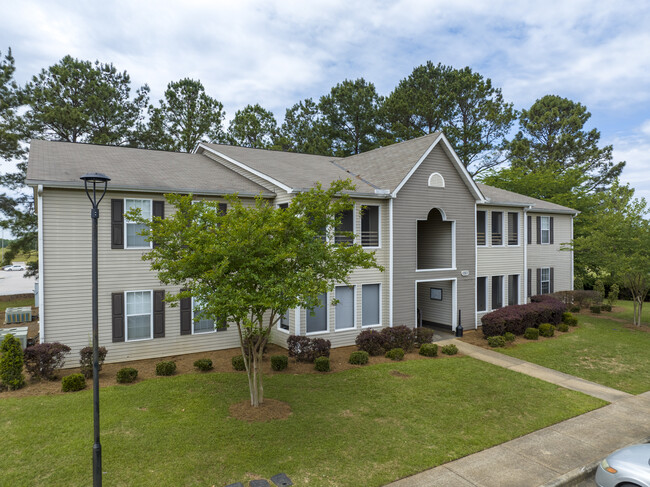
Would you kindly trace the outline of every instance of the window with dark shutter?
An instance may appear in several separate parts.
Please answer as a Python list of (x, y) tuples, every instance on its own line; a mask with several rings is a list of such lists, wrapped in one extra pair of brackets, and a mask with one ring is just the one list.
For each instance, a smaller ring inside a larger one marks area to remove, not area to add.
[(541, 233), (541, 217), (537, 216), (536, 219), (536, 244), (541, 244), (542, 240)]
[(165, 291), (163, 290), (158, 290), (153, 292), (153, 321), (154, 333), (153, 331), (154, 338), (161, 338), (165, 337), (165, 301), (164, 303)]
[(537, 268), (536, 273), (537, 290), (536, 294), (538, 295), (542, 294), (542, 287), (541, 280), (542, 274), (541, 276), (542, 270), (541, 268)]
[(532, 225), (532, 216), (528, 215), (527, 218), (527, 242), (528, 244), (532, 244), (532, 230), (533, 232)]
[(124, 199), (111, 199), (111, 249), (124, 249)]
[(550, 293), (554, 293), (554, 269), (552, 266), (549, 270), (550, 278)]
[(190, 335), (192, 332), (192, 299), (188, 297), (180, 299), (180, 335)]
[(549, 243), (552, 244), (554, 243), (554, 219), (553, 217), (549, 217)]
[[(163, 220), (165, 216), (164, 213), (164, 201), (153, 201), (152, 206), (152, 216), (155, 217), (163, 218)], [(153, 246), (154, 248), (158, 246), (157, 242), (153, 241)], [(164, 337), (164, 332), (163, 335)]]
[(531, 297), (532, 293), (532, 269), (527, 269), (527, 297)]
[(124, 303), (124, 293), (121, 292), (117, 293), (112, 293), (112, 342), (125, 342), (125, 329), (124, 314), (125, 310)]

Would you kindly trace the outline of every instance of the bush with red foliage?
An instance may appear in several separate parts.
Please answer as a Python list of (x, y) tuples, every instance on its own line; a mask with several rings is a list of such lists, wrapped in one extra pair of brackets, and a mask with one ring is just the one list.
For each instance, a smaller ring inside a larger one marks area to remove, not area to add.
[(55, 371), (63, 366), (65, 361), (65, 355), (69, 353), (71, 349), (67, 346), (58, 342), (52, 343), (44, 343), (38, 344), (28, 347), (24, 350), (24, 356), (25, 368), (32, 378), (52, 380), (56, 379)]
[(331, 341), (320, 338), (313, 339), (303, 336), (290, 335), (287, 340), (288, 352), (289, 356), (296, 358), (297, 361), (302, 362), (314, 362), (315, 359), (319, 357), (329, 357), (330, 353)]
[(548, 295), (540, 295), (531, 297), (531, 303), (522, 305), (514, 305), (501, 308), (485, 315), (481, 318), (482, 324), (482, 329), (485, 337), (501, 335), (507, 332), (522, 336), (527, 328), (536, 327), (543, 323), (550, 323), (556, 325), (560, 323), (562, 319), (562, 315), (566, 310), (566, 305), (553, 297)]
[(396, 348), (400, 348), (406, 352), (410, 352), (415, 346), (416, 336), (415, 329), (409, 327), (405, 325), (400, 325), (393, 327), (383, 328), (380, 333), (384, 336), (384, 342), (383, 346), (386, 351), (391, 350)]
[(385, 335), (375, 330), (364, 330), (356, 336), (355, 344), (357, 345), (358, 349), (367, 352), (369, 355), (374, 356), (383, 355), (385, 350)]

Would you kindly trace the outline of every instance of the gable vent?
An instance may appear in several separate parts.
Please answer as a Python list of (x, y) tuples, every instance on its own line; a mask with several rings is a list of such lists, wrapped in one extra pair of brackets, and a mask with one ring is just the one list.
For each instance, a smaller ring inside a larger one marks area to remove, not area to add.
[(441, 174), (440, 174), (436, 172), (430, 175), (428, 181), (428, 186), (431, 187), (444, 188), (445, 184), (444, 179)]

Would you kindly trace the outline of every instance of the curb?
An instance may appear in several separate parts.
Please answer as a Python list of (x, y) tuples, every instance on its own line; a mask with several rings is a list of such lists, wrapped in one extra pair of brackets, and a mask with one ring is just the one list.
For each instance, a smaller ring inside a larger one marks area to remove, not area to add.
[[(575, 469), (551, 481), (540, 486), (541, 487), (570, 487), (576, 485), (590, 477), (595, 471), (600, 463), (600, 460)], [(650, 443), (650, 436), (649, 436), (637, 442), (634, 442), (627, 445), (626, 446), (642, 443)]]

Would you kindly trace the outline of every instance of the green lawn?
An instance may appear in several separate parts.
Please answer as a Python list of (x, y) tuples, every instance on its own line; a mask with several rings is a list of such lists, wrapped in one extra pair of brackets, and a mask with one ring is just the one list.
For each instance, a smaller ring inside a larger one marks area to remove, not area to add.
[[(512, 348), (496, 350), (502, 353), (586, 379), (604, 385), (633, 394), (639, 394), (650, 390), (650, 332), (628, 328), (621, 322), (608, 319), (613, 313), (603, 313), (601, 318), (577, 315), (580, 325), (579, 329), (551, 340), (525, 343)], [(617, 313), (622, 317), (625, 313)]]
[[(286, 472), (296, 485), (326, 486), (377, 486), (486, 448), (604, 405), (603, 401), (466, 357), (457, 357), (375, 365), (332, 374), (277, 374), (266, 379), (266, 396), (288, 402), (294, 411), (290, 419), (251, 424), (228, 417), (228, 405), (248, 398), (245, 374), (233, 373), (192, 374), (144, 381), (135, 385), (110, 387), (101, 390), (103, 466), (105, 486), (216, 486)], [(92, 414), (92, 394), (89, 390), (65, 395), (2, 399), (0, 393), (1, 485), (85, 486), (91, 484)], [(392, 376), (393, 369), (411, 377)]]
[[(617, 302), (615, 306), (616, 311), (610, 313), (606, 313), (605, 316), (612, 316), (618, 318), (627, 320), (632, 323), (633, 315), (633, 301), (621, 301), (623, 300)], [(645, 302), (643, 306), (642, 317), (642, 323), (650, 324), (650, 303)], [(623, 308), (620, 312), (618, 308)]]
[(33, 296), (31, 297), (18, 299), (14, 299), (10, 301), (0, 301), (0, 315), (2, 319), (4, 319), (4, 315), (6, 308), (11, 307), (17, 307), (34, 306), (35, 301)]

